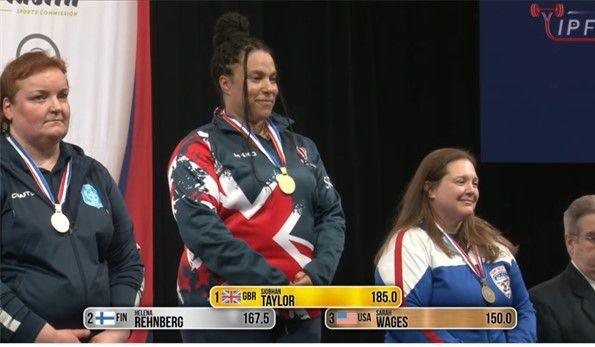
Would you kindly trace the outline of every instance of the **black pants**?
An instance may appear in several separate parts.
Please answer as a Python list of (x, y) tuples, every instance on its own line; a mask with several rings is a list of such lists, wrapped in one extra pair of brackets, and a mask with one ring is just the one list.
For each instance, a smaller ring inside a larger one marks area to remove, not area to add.
[(294, 319), (285, 320), (278, 317), (275, 327), (270, 330), (182, 330), (181, 335), (184, 343), (198, 343), (202, 342), (211, 343), (233, 343), (242, 342), (253, 343), (257, 342), (268, 343), (276, 342), (281, 343), (319, 343), (321, 338), (321, 318), (309, 319), (308, 320)]

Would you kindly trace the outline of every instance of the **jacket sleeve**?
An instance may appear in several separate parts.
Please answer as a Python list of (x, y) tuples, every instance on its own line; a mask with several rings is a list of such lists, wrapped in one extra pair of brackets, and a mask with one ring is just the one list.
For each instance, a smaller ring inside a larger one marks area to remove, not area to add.
[(221, 208), (218, 177), (215, 171), (215, 161), (212, 155), (209, 145), (203, 138), (197, 136), (194, 141), (185, 145), (181, 145), (172, 158), (168, 172), (168, 178), (172, 208), (182, 240), (187, 248), (202, 260), (208, 269), (223, 277), (228, 284), (259, 285), (284, 285), (290, 283), (283, 272), (269, 265), (265, 258), (254, 250), (242, 240), (234, 238), (218, 214)]
[(314, 258), (304, 267), (304, 271), (311, 279), (314, 285), (326, 285), (330, 284), (333, 278), (341, 256), (344, 247), (345, 233), (345, 220), (339, 195), (332, 184), (315, 145), (312, 141), (308, 139), (309, 144), (307, 147), (311, 149), (312, 161), (317, 182), (315, 194), (315, 229), (316, 241), (314, 249)]
[(536, 320), (535, 311), (529, 297), (528, 292), (524, 283), (520, 269), (515, 261), (513, 260), (510, 266), (510, 271), (509, 271), (511, 287), (513, 298), (513, 306), (517, 312), (517, 325), (515, 329), (506, 331), (507, 341), (509, 343), (532, 343), (537, 342), (536, 331)]
[[(4, 282), (0, 281), (0, 342), (4, 343), (15, 342), (29, 343), (34, 341), (36, 337), (46, 323), (45, 320), (29, 309), (18, 297), (9, 286), (7, 286)], [(4, 209), (8, 198), (4, 182), (4, 171), (0, 168), (0, 209), (3, 214)]]
[[(401, 231), (389, 243), (378, 263), (375, 277), (377, 285), (396, 285), (402, 288), (404, 298), (402, 307), (430, 307), (433, 288), (433, 282), (430, 259), (428, 248), (430, 241), (411, 231)], [(387, 340), (410, 343), (444, 343), (463, 342), (456, 338), (446, 330), (388, 330), (387, 335)]]
[(109, 273), (111, 306), (138, 306), (144, 285), (144, 268), (134, 234), (132, 221), (129, 215), (123, 198), (116, 184), (107, 170), (101, 165), (103, 180), (106, 184), (106, 188), (111, 207), (110, 215), (111, 213), (114, 229), (114, 233), (105, 257), (108, 263)]
[(17, 296), (11, 289), (2, 282), (0, 282), (0, 327), (1, 337), (0, 341), (3, 343), (8, 342), (18, 342), (29, 343), (33, 342), (45, 324), (45, 320), (29, 309)]
[(536, 295), (532, 295), (531, 298), (536, 310), (537, 332), (538, 342), (542, 343), (545, 342), (549, 343), (558, 342), (558, 343), (563, 342), (560, 326), (556, 318), (556, 315), (550, 306), (546, 303), (538, 299)]

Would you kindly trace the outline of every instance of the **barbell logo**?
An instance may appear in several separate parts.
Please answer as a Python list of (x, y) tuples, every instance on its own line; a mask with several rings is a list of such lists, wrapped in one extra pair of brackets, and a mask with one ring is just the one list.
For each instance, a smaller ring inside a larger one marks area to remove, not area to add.
[[(576, 43), (595, 42), (595, 16), (595, 11), (566, 11), (564, 4), (558, 3), (553, 6), (543, 7), (536, 3), (530, 4), (529, 12), (532, 18), (536, 18), (543, 17), (546, 36), (549, 40), (556, 42)], [(553, 34), (551, 29), (552, 21), (552, 17), (559, 19), (558, 28), (556, 35)], [(564, 19), (565, 14), (573, 17)], [(585, 18), (589, 15), (593, 15), (592, 18)]]

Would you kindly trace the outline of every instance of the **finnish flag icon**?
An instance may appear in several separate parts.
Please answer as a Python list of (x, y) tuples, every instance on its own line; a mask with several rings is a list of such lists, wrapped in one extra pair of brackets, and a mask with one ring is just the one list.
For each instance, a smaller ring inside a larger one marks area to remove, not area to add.
[(111, 311), (95, 311), (95, 324), (104, 326), (105, 325), (115, 325), (116, 317), (116, 316), (115, 312)]

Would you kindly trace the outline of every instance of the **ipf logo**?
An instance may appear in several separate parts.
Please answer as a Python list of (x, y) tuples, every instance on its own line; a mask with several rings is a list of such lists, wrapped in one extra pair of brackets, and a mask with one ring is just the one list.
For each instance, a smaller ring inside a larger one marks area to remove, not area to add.
[[(552, 7), (542, 7), (536, 3), (530, 4), (530, 15), (534, 18), (542, 17), (544, 21), (546, 37), (550, 40), (556, 42), (595, 42), (595, 11), (579, 11), (575, 10), (566, 12), (564, 5), (560, 3), (556, 4)], [(556, 34), (552, 34), (552, 25)], [(569, 16), (564, 18), (565, 13)], [(557, 18), (553, 21), (551, 17)]]

